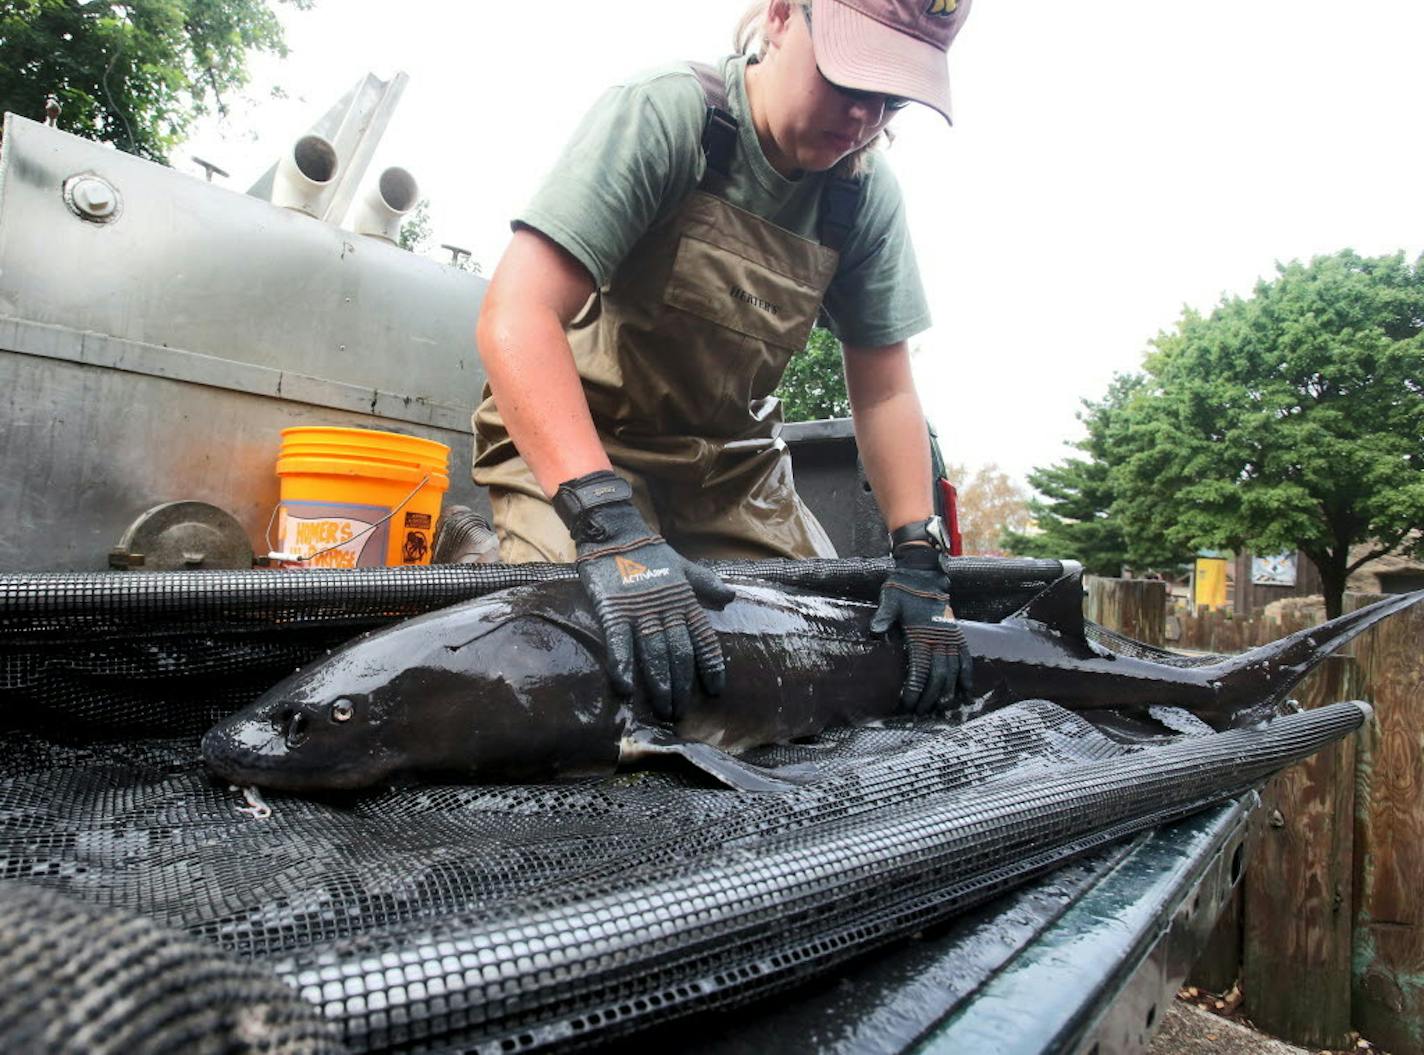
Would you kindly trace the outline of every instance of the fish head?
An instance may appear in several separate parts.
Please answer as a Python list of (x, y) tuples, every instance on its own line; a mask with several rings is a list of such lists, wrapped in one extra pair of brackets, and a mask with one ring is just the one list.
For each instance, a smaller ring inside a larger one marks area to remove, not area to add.
[(207, 732), (201, 748), (209, 770), (232, 783), (295, 791), (345, 790), (374, 786), (396, 776), (455, 776), (461, 779), (513, 778), (557, 772), (595, 771), (609, 758), (616, 762), (619, 704), (613, 699), (604, 668), (602, 632), (577, 579), (529, 585), (427, 613), (371, 633), (304, 667)]
[(343, 662), (324, 662), (288, 677), (243, 710), (218, 723), (202, 737), (202, 755), (211, 771), (235, 783), (297, 791), (313, 789), (350, 789), (379, 783), (399, 769), (400, 744), (389, 732), (390, 712), (383, 699), (391, 690), (388, 680), (381, 684), (364, 684)]
[(448, 712), (470, 688), (456, 670), (464, 644), (503, 624), (503, 609), (488, 601), (419, 617), (365, 635), (283, 679), (251, 704), (216, 724), (202, 738), (202, 755), (210, 771), (233, 783), (296, 791), (361, 788), (376, 785), (405, 770), (419, 767), (441, 738), (440, 730), (418, 722), (412, 715)]

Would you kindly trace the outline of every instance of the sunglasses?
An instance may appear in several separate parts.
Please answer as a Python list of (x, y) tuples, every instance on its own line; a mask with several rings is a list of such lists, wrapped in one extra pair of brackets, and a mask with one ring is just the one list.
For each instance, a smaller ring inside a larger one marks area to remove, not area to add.
[[(840, 85), (828, 78), (821, 70), (817, 62), (816, 69), (819, 76), (837, 92), (847, 98), (872, 105), (879, 101), (883, 106), (884, 112), (893, 113), (902, 110), (914, 100), (907, 98), (869, 91), (849, 88)], [(810, 5), (801, 6), (809, 31), (812, 17)]]

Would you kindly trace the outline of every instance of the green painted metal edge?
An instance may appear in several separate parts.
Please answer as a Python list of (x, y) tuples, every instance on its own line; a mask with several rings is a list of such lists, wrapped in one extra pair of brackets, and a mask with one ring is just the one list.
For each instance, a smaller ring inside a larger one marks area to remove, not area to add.
[(1171, 997), (1202, 946), (1243, 865), (1245, 827), (1260, 798), (1255, 792), (1150, 833), (1121, 862), (970, 999), (925, 1034), (911, 1049), (919, 1055), (960, 1055), (965, 1052), (1034, 1055), (1064, 1051), (1115, 1052), (1143, 1047), (1154, 1028), (1158, 1003)]

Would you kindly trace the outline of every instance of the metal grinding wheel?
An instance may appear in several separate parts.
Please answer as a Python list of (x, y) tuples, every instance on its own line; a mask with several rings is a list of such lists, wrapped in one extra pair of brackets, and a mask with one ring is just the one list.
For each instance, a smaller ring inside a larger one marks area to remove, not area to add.
[(170, 570), (193, 569), (250, 569), (253, 565), (254, 554), (245, 529), (231, 514), (211, 504), (195, 501), (179, 501), (158, 505), (141, 514), (126, 530), (118, 545), (109, 554), (109, 566), (120, 569)]

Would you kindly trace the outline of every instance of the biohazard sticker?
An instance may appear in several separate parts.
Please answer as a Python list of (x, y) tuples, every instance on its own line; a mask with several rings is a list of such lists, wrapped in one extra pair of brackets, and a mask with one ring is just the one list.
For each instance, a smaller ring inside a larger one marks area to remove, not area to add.
[(413, 564), (420, 563), (428, 553), (428, 541), (425, 531), (407, 531), (402, 545), (402, 561), (406, 564)]

